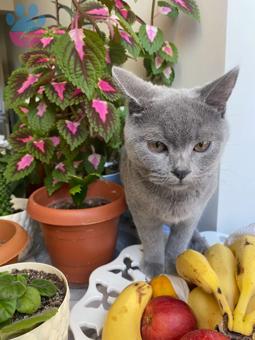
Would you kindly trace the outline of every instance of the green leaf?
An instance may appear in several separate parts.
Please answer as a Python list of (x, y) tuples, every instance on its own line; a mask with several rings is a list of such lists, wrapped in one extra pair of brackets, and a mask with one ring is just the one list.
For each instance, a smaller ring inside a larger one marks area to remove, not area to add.
[(85, 141), (88, 136), (89, 132), (84, 119), (80, 122), (75, 122), (67, 120), (62, 120), (58, 121), (57, 126), (58, 130), (60, 134), (65, 140), (70, 147), (71, 151), (72, 151)]
[(37, 159), (44, 163), (50, 164), (49, 163), (53, 157), (54, 151), (54, 147), (51, 140), (49, 138), (45, 138), (43, 139), (35, 140), (30, 142), (27, 144), (27, 148), (28, 152), (32, 155)]
[(40, 324), (46, 321), (52, 317), (57, 313), (58, 309), (56, 308), (52, 308), (46, 310), (41, 313), (19, 321), (17, 321), (8, 325), (7, 325), (0, 329), (0, 339), (2, 340), (6, 340), (11, 339), (16, 336), (21, 335), (28, 332)]
[(27, 284), (27, 280), (28, 276), (25, 274), (17, 274), (16, 276), (16, 280), (22, 283), (26, 286)]
[[(168, 86), (171, 86), (175, 77), (175, 73), (173, 67), (170, 65), (168, 65), (163, 71), (162, 75), (162, 79), (161, 77), (163, 84), (164, 84)], [(168, 71), (170, 68), (170, 72)]]
[[(52, 106), (47, 104), (44, 101), (40, 101), (42, 102), (38, 103), (37, 107), (31, 107), (28, 113), (28, 122), (29, 126), (33, 131), (39, 135), (44, 135), (49, 132), (54, 125), (55, 123), (55, 112)], [(40, 106), (38, 105), (46, 105), (46, 109), (43, 113), (42, 115), (39, 110)]]
[(114, 1), (112, 0), (98, 0), (109, 8), (109, 10), (113, 10), (112, 9), (114, 6)]
[(71, 176), (70, 179), (70, 187), (71, 185), (69, 192), (75, 204), (78, 208), (82, 207), (82, 205), (85, 199), (87, 193), (88, 187), (88, 186), (96, 180), (100, 178), (100, 175), (96, 173), (92, 173), (85, 177), (84, 179), (80, 177), (76, 176)]
[(93, 95), (96, 79), (97, 72), (95, 70), (94, 63), (97, 67), (100, 62), (94, 54), (86, 48), (85, 59), (81, 60), (75, 49), (74, 44), (71, 40), (68, 34), (65, 34), (60, 37), (54, 46), (54, 51), (58, 65), (64, 73), (66, 77), (73, 85), (78, 87), (85, 93), (88, 98), (91, 98)]
[[(97, 99), (95, 99), (86, 105), (86, 111), (87, 117), (90, 123), (91, 135), (98, 135), (104, 138), (105, 141), (108, 142), (113, 134), (115, 129), (116, 120), (117, 120), (116, 116), (115, 107), (111, 103)], [(99, 103), (99, 109), (96, 109), (96, 104)], [(100, 109), (103, 110), (100, 114)]]
[(139, 37), (142, 45), (145, 50), (150, 54), (152, 54), (158, 51), (161, 47), (164, 41), (164, 37), (162, 32), (158, 27), (147, 25), (141, 25), (139, 32)]
[(10, 275), (0, 276), (0, 300), (5, 299), (15, 299), (18, 297), (22, 296), (26, 290), (26, 286), (22, 283), (18, 281), (16, 281), (14, 276)]
[(171, 3), (183, 12), (191, 16), (195, 19), (199, 21), (200, 19), (200, 13), (199, 8), (195, 0), (169, 0), (170, 2)]
[(170, 62), (174, 64), (177, 63), (178, 59), (178, 51), (176, 47), (173, 43), (166, 41), (165, 41), (163, 45), (158, 52), (160, 57), (161, 57), (168, 62)]
[[(13, 155), (10, 158), (4, 174), (7, 179), (8, 183), (9, 182), (17, 181), (24, 178), (30, 174), (33, 173), (31, 172), (35, 169), (36, 161), (30, 157), (33, 156), (28, 154), (22, 153), (18, 153)], [(31, 162), (26, 162), (27, 166), (25, 166), (21, 167), (21, 163), (24, 163), (24, 157), (26, 157), (29, 156), (31, 160)]]
[(62, 183), (55, 179), (51, 176), (50, 175), (48, 176), (44, 179), (44, 185), (46, 186), (48, 194), (51, 196), (51, 195), (62, 187), (63, 183)]
[(52, 297), (56, 294), (57, 290), (57, 289), (56, 285), (52, 282), (48, 280), (42, 279), (34, 279), (30, 284), (30, 285), (38, 290), (41, 296)]
[[(25, 100), (35, 95), (38, 87), (38, 81), (37, 81), (31, 85), (28, 85), (25, 89), (25, 87), (22, 89), (29, 76), (27, 69), (23, 68), (19, 68), (12, 72), (12, 73), (8, 80), (7, 86), (5, 88), (4, 96), (5, 104), (7, 108), (12, 108), (19, 104), (23, 103)], [(19, 93), (19, 91), (22, 91), (22, 92)]]
[(158, 1), (158, 5), (159, 9), (161, 7), (169, 8), (169, 10), (172, 10), (167, 14), (166, 15), (171, 18), (176, 18), (178, 16), (179, 12), (178, 8), (175, 6), (170, 5), (168, 2), (164, 1)]
[(34, 313), (40, 308), (41, 304), (41, 299), (39, 291), (35, 288), (30, 286), (28, 286), (25, 292), (22, 296), (17, 299), (17, 311), (21, 313), (32, 314)]
[(0, 300), (0, 321), (1, 323), (9, 319), (14, 315), (16, 308), (16, 297), (15, 299), (11, 299), (10, 298), (6, 299)]
[(123, 46), (122, 42), (120, 38), (119, 42), (114, 40), (110, 40), (109, 45), (109, 52), (111, 63), (114, 65), (121, 65), (126, 62), (127, 58), (124, 45)]
[(116, 13), (117, 16), (120, 24), (124, 30), (125, 31), (132, 37), (134, 41), (137, 45), (138, 47), (142, 49), (142, 46), (140, 41), (137, 35), (134, 31), (131, 25), (118, 13)]

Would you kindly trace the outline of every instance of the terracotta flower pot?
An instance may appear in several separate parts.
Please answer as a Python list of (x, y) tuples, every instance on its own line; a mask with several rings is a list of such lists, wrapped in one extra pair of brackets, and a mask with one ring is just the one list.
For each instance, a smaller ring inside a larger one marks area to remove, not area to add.
[(17, 262), (18, 258), (20, 254), (26, 247), (29, 241), (29, 237), (27, 232), (18, 224), (12, 221), (4, 220), (0, 220), (0, 265), (3, 265)]
[(49, 208), (51, 205), (64, 200), (69, 196), (67, 187), (61, 189), (51, 196), (48, 195), (45, 187), (39, 189), (30, 196), (27, 209), (32, 218), (40, 222), (43, 230), (44, 240), (53, 264), (64, 272), (69, 282), (79, 284), (87, 283), (91, 272), (96, 268), (112, 260), (115, 248), (117, 236), (117, 228), (119, 217), (126, 209), (124, 191), (122, 187), (114, 183), (103, 181), (97, 181), (90, 185), (88, 192), (87, 197), (98, 197), (106, 199), (111, 202), (103, 206), (86, 209), (61, 209)]

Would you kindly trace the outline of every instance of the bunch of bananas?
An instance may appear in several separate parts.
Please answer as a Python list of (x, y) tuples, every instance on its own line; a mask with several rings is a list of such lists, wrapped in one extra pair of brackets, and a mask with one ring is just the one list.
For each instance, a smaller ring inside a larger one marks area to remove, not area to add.
[(192, 309), (198, 321), (199, 328), (216, 329), (214, 328), (224, 329), (224, 323), (227, 318), (227, 330), (230, 334), (234, 332), (246, 336), (254, 336), (255, 316), (255, 236), (247, 235), (242, 235), (237, 238), (228, 246), (221, 244), (216, 244), (210, 247), (204, 255), (196, 251), (189, 249), (177, 257), (176, 265), (177, 273), (187, 281), (198, 286), (192, 290), (189, 295), (188, 302)]

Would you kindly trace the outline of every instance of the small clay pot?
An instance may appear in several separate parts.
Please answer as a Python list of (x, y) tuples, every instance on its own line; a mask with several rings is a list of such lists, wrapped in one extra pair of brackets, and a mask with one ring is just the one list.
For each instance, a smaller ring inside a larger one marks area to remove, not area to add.
[(29, 241), (29, 237), (27, 232), (18, 224), (12, 221), (6, 220), (0, 220), (0, 266), (17, 262), (19, 254), (25, 249)]
[(70, 283), (81, 284), (87, 283), (91, 272), (96, 268), (111, 261), (114, 253), (116, 242), (118, 221), (121, 214), (125, 211), (126, 207), (124, 192), (123, 187), (114, 183), (100, 180), (90, 184), (87, 196), (88, 198), (97, 197), (103, 198), (111, 202), (108, 204), (94, 208), (80, 209), (58, 209), (48, 207), (58, 202), (69, 198), (68, 187), (64, 187), (50, 196), (49, 196), (45, 187), (39, 189), (30, 196), (28, 203), (27, 210), (31, 217), (40, 222), (42, 227), (45, 243), (51, 258), (52, 263), (64, 273)]

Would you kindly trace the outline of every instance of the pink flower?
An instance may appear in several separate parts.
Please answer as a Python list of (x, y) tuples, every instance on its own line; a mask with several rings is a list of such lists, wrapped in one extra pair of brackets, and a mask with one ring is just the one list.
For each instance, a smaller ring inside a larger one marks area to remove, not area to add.
[(101, 120), (104, 124), (106, 121), (106, 117), (108, 113), (108, 106), (106, 101), (105, 101), (94, 99), (92, 102), (92, 108), (94, 108), (97, 113), (98, 113)]
[(17, 171), (20, 171), (25, 169), (29, 167), (30, 167), (30, 166), (34, 160), (34, 157), (32, 155), (28, 154), (27, 154), (23, 156), (17, 164), (16, 167)]
[(42, 140), (38, 140), (40, 141), (34, 141), (33, 143), (38, 150), (43, 153), (45, 153), (45, 142)]
[(75, 48), (79, 56), (81, 61), (84, 59), (84, 54), (85, 56), (84, 49), (85, 44), (83, 38), (84, 40), (84, 34), (83, 29), (73, 28), (75, 29), (73, 29), (69, 31), (69, 35), (71, 39), (74, 43), (75, 44)]
[(154, 39), (155, 40), (158, 30), (158, 28), (154, 26), (148, 25), (146, 25), (146, 30), (147, 36), (150, 42), (153, 43)]
[(43, 48), (44, 48), (48, 46), (53, 40), (55, 38), (51, 37), (44, 37), (40, 39), (41, 44), (42, 42)]
[(43, 117), (45, 112), (46, 112), (47, 107), (46, 103), (42, 102), (41, 101), (37, 107), (37, 111), (36, 115), (41, 118), (42, 117)]
[(37, 82), (39, 76), (38, 75), (30, 74), (29, 74), (27, 78), (23, 83), (22, 85), (17, 91), (18, 94), (22, 94), (23, 93), (31, 86), (36, 82)]
[(117, 90), (113, 87), (112, 86), (110, 83), (104, 80), (99, 80), (98, 85), (99, 88), (104, 92), (110, 92), (115, 93), (116, 91)]
[(65, 165), (63, 162), (58, 163), (55, 167), (55, 169), (63, 173), (65, 173), (66, 172)]
[(120, 30), (119, 31), (120, 35), (128, 44), (132, 45), (132, 42), (131, 37), (127, 32)]
[(65, 90), (66, 84), (66, 82), (62, 82), (58, 83), (56, 82), (52, 82), (52, 85), (54, 89), (57, 93), (57, 94), (61, 101), (65, 100), (64, 99), (64, 95), (63, 95)]
[(76, 134), (78, 130), (78, 126), (79, 128), (80, 124), (79, 122), (74, 122), (66, 120), (66, 122), (65, 120), (66, 126), (69, 131), (72, 135), (76, 135)]
[(97, 170), (101, 160), (101, 155), (94, 152), (95, 153), (93, 153), (88, 157), (88, 161), (93, 165), (93, 167)]
[(57, 136), (54, 136), (50, 137), (50, 138), (52, 142), (55, 147), (59, 145), (60, 143), (60, 138)]

